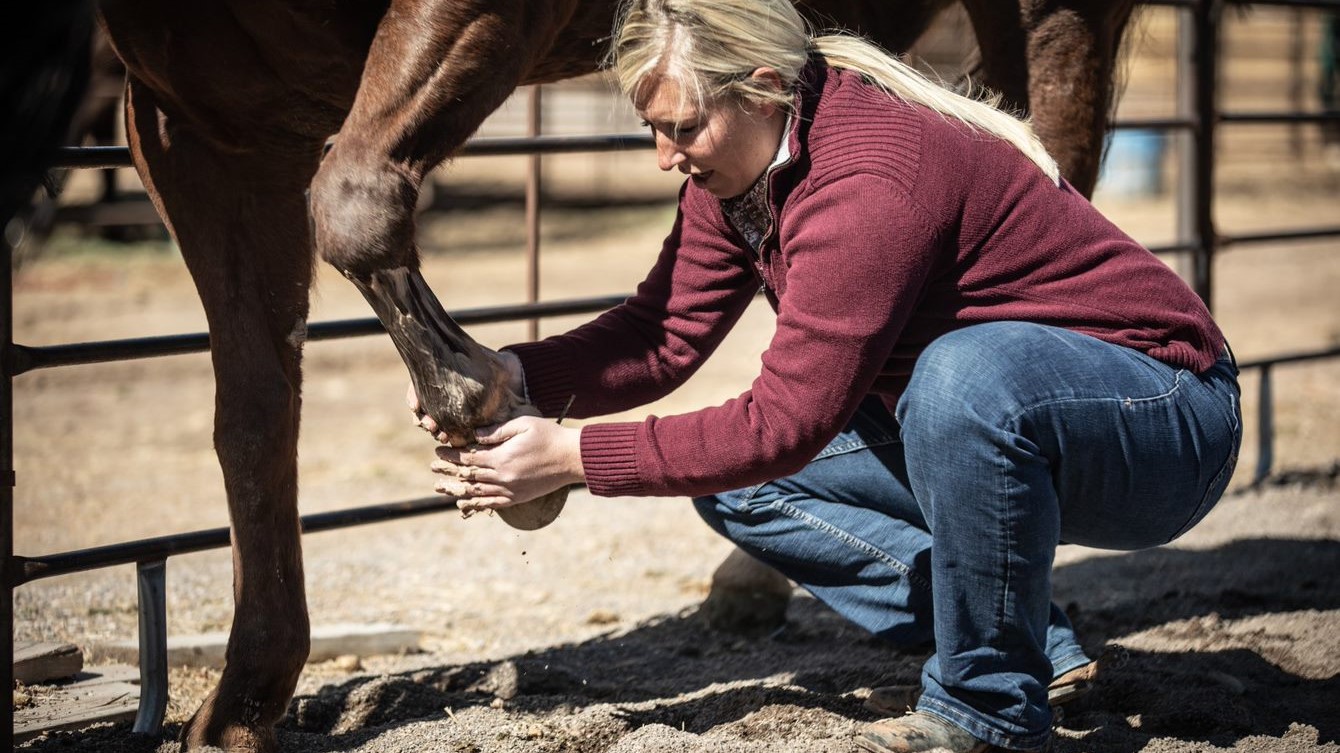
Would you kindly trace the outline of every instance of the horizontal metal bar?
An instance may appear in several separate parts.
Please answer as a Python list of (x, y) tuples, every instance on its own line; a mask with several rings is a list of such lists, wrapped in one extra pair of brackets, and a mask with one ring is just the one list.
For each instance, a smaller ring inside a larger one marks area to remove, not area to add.
[(58, 150), (50, 166), (57, 169), (101, 169), (131, 167), (133, 165), (128, 147), (122, 146), (85, 146), (81, 147), (63, 147)]
[(1318, 360), (1328, 358), (1340, 357), (1340, 347), (1335, 347), (1325, 350), (1298, 352), (1273, 356), (1252, 361), (1245, 361), (1238, 364), (1239, 369), (1246, 369), (1268, 367), (1284, 364), (1290, 364), (1307, 361)]
[[(10, 347), (11, 362), (9, 373), (14, 376), (37, 369), (203, 352), (209, 350), (209, 338), (206, 332), (49, 346), (27, 346), (16, 344)], [(458, 324), (475, 325), (526, 319), (599, 312), (617, 305), (626, 299), (626, 295), (608, 296), (457, 310), (450, 314)], [(313, 323), (308, 328), (308, 340), (325, 340), (384, 333), (380, 320), (373, 318)]]
[[(40, 579), (112, 566), (159, 560), (173, 556), (226, 547), (231, 544), (230, 529), (224, 527), (132, 541), (92, 548), (36, 557), (15, 557), (18, 585)], [(454, 501), (444, 496), (439, 496), (314, 514), (301, 517), (302, 532), (310, 533), (403, 518), (456, 509)]]
[(1217, 242), (1221, 248), (1229, 246), (1265, 242), (1305, 240), (1334, 237), (1340, 237), (1340, 226), (1325, 228), (1314, 228), (1276, 231), (1220, 237)]
[(1199, 249), (1195, 244), (1185, 243), (1178, 243), (1154, 246), (1147, 246), (1148, 250), (1156, 254), (1173, 253), (1192, 252)]
[(10, 358), (9, 374), (17, 376), (32, 370), (73, 365), (167, 356), (206, 351), (210, 345), (208, 335), (202, 333), (173, 335), (48, 346), (27, 346), (16, 343), (10, 346), (8, 354)]
[(1156, 130), (1193, 129), (1196, 123), (1191, 119), (1182, 117), (1170, 117), (1161, 118), (1123, 119), (1109, 123), (1111, 129), (1133, 129)]
[(1340, 0), (1233, 0), (1233, 4), (1269, 6), (1309, 9), (1325, 9), (1340, 10)]
[[(469, 140), (455, 156), (497, 156), (591, 152), (603, 152), (650, 148), (655, 145), (649, 133), (630, 133), (571, 136), (552, 135), (533, 137), (486, 137)], [(92, 146), (88, 147), (67, 147), (59, 149), (52, 167), (70, 169), (100, 169), (130, 167), (132, 163), (128, 146)]]
[[(1241, 245), (1264, 242), (1306, 240), (1333, 237), (1340, 237), (1340, 227), (1275, 231), (1255, 234), (1232, 236), (1221, 236), (1216, 239), (1216, 246), (1220, 251), (1231, 245)], [(1146, 246), (1150, 251), (1156, 254), (1191, 252), (1199, 250), (1195, 244), (1187, 242)]]
[[(496, 156), (617, 151), (654, 148), (654, 141), (647, 133), (625, 133), (584, 136), (490, 137), (471, 140), (464, 145), (458, 156)], [(102, 169), (131, 167), (132, 163), (128, 146), (82, 146), (60, 148), (51, 167), (66, 169)], [(1111, 125), (1115, 128), (1189, 128), (1194, 124), (1186, 118), (1164, 118), (1118, 120)]]
[(1340, 111), (1316, 112), (1293, 112), (1275, 111), (1273, 112), (1222, 112), (1217, 117), (1219, 122), (1225, 124), (1245, 124), (1254, 125), (1258, 124), (1305, 123), (1340, 123)]
[(618, 151), (653, 148), (655, 143), (649, 132), (584, 136), (557, 136), (515, 137), (505, 138), (495, 137), (474, 139), (463, 146), (457, 156), (494, 156)]

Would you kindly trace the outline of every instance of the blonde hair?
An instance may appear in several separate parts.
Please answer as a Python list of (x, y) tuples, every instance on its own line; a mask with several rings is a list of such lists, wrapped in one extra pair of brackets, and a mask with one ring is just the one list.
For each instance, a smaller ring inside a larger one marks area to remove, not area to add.
[[(855, 71), (892, 96), (920, 105), (1010, 143), (1036, 164), (1053, 182), (1059, 182), (1059, 169), (1027, 121), (999, 109), (999, 95), (977, 98), (961, 95), (933, 81), (868, 40), (842, 32), (813, 36), (790, 0), (627, 0), (619, 15), (609, 60), (623, 94), (635, 99), (650, 82), (668, 79), (678, 83), (682, 95), (702, 110), (708, 102), (731, 100), (770, 103), (790, 112), (794, 87), (812, 51), (824, 56), (830, 66)], [(781, 91), (750, 75), (759, 67), (775, 68), (783, 83)]]

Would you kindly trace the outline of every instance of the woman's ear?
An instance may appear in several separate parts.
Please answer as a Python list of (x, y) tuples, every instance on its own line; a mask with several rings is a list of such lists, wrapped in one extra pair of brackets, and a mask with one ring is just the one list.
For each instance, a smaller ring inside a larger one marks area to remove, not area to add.
[[(780, 94), (783, 90), (782, 80), (778, 71), (770, 67), (758, 67), (749, 75), (760, 87), (770, 89)], [(761, 103), (757, 105), (763, 116), (770, 116), (777, 108), (773, 103)]]
[(750, 76), (763, 86), (770, 88), (778, 92), (783, 90), (781, 77), (777, 70), (770, 67), (759, 67), (754, 70)]

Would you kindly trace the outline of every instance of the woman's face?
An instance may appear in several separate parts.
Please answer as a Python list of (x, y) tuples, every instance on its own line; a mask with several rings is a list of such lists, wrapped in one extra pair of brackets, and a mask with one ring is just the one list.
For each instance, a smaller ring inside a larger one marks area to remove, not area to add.
[(718, 198), (732, 198), (747, 191), (771, 163), (777, 151), (785, 121), (784, 114), (775, 106), (723, 101), (709, 103), (701, 113), (690, 99), (681, 98), (681, 86), (671, 79), (657, 78), (648, 83), (634, 103), (639, 114), (652, 130), (656, 143), (658, 166), (665, 172), (675, 168)]

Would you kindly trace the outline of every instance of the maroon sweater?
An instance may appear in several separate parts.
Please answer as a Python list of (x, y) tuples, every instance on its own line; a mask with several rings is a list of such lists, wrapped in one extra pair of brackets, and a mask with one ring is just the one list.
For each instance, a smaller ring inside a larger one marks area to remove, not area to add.
[(1225, 341), (1202, 302), (1173, 271), (1101, 215), (1068, 184), (1056, 185), (1013, 146), (880, 92), (853, 73), (811, 64), (803, 78), (788, 139), (791, 157), (767, 176), (773, 225), (757, 254), (723, 217), (720, 200), (687, 182), (681, 191), (678, 216), (655, 265), (631, 298), (581, 328), (539, 342), (509, 346), (523, 362), (529, 394), (546, 415), (556, 414), (574, 394), (571, 416), (596, 416), (640, 406), (667, 394), (691, 377), (736, 322), (761, 285), (777, 314), (776, 331), (752, 387), (734, 400), (687, 414), (584, 426), (580, 442), (588, 488), (596, 495), (695, 495), (715, 493), (785, 476), (800, 469), (845, 425), (866, 393), (878, 393), (892, 407), (925, 345), (953, 329), (1007, 319), (1058, 326), (1147, 353), (1170, 364), (1201, 373), (1213, 364)]

